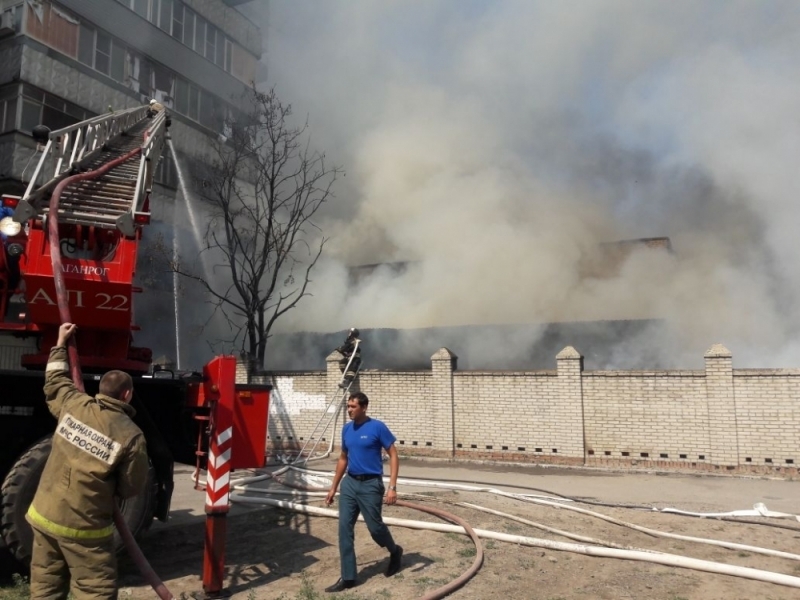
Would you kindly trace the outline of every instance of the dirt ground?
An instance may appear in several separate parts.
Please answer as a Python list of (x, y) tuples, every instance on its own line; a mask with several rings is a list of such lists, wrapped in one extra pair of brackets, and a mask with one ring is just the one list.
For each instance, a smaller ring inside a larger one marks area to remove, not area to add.
[[(491, 597), (523, 600), (624, 599), (684, 600), (776, 600), (800, 598), (800, 589), (738, 577), (631, 560), (591, 556), (483, 538), (484, 561), (477, 574), (449, 598), (485, 600)], [(311, 599), (329, 596), (322, 591), (339, 577), (336, 519), (266, 508), (241, 511), (228, 517), (227, 588), (234, 599)], [(476, 529), (580, 545), (582, 543), (511, 519), (456, 505), (461, 501), (481, 505), (554, 528), (592, 538), (622, 545), (800, 577), (800, 561), (651, 535), (592, 516), (481, 492), (420, 489), (401, 485), (401, 499), (456, 513)], [(364, 524), (357, 525), (356, 533), (360, 586), (337, 596), (348, 599), (417, 599), (460, 576), (475, 560), (475, 548), (467, 536), (392, 526), (393, 535), (405, 550), (403, 570), (390, 580), (383, 576), (388, 554), (372, 542)], [(685, 499), (678, 508), (695, 511), (713, 511), (749, 508), (755, 490), (765, 490), (770, 510), (785, 510), (795, 504), (800, 483), (743, 480), (740, 504), (731, 507), (739, 489), (727, 476), (724, 489), (716, 490), (714, 478), (693, 476), (658, 478), (629, 474), (585, 488), (570, 479), (549, 482), (551, 486), (570, 489), (623, 489), (610, 503), (619, 503), (619, 496), (640, 500), (662, 485), (659, 495)], [(791, 519), (760, 519), (758, 524), (689, 517), (646, 510), (575, 502), (575, 506), (658, 531), (749, 545), (787, 552), (800, 552), (800, 523)], [(201, 574), (204, 526), (201, 515), (168, 527), (153, 527), (140, 546), (173, 594), (189, 597), (202, 589)], [(141, 579), (129, 559), (121, 559), (121, 598), (154, 598), (153, 592), (140, 584)], [(438, 518), (404, 507), (386, 507), (384, 516), (441, 523)], [(531, 480), (512, 473), (493, 473), (496, 479), (527, 487)], [(609, 498), (581, 495), (581, 499), (609, 502)], [(415, 491), (412, 496), (403, 496), (404, 489)], [(478, 472), (472, 479), (487, 478)], [(319, 498), (311, 504), (323, 507)], [(516, 487), (519, 493), (533, 493)]]

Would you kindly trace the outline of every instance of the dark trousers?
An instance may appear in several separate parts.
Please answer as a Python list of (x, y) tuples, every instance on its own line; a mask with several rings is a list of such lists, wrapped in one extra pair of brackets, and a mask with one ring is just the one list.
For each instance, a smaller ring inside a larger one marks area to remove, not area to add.
[(347, 476), (342, 479), (339, 498), (339, 543), (341, 566), (341, 579), (346, 580), (357, 580), (357, 568), (354, 544), (354, 528), (359, 515), (362, 515), (373, 540), (380, 546), (394, 552), (396, 545), (388, 528), (383, 522), (381, 513), (384, 493), (384, 486), (381, 478), (377, 478), (359, 481)]
[(350, 368), (345, 372), (349, 359), (344, 359), (339, 361), (339, 365), (340, 369), (347, 379), (352, 380), (355, 376), (359, 369), (361, 363), (361, 359), (359, 357), (355, 357), (350, 364)]
[(117, 600), (117, 583), (116, 578), (117, 564), (113, 538), (79, 541), (53, 536), (33, 528), (33, 543), (31, 565), (30, 596), (31, 600), (62, 600), (67, 598), (71, 583), (73, 597), (77, 600)]

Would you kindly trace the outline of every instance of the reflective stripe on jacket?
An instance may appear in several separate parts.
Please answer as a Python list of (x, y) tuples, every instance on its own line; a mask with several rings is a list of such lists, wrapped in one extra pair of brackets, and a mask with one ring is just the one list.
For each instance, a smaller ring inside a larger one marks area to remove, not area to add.
[(44, 390), (49, 410), (59, 421), (53, 436), (52, 448), (27, 517), (32, 526), (59, 536), (80, 539), (97, 539), (112, 535), (114, 496), (125, 498), (137, 495), (143, 490), (147, 477), (148, 461), (144, 435), (131, 419), (135, 412), (128, 404), (102, 394), (92, 397), (78, 390), (70, 379), (67, 352), (63, 347), (52, 348), (47, 367)]
[(99, 529), (76, 529), (63, 526), (53, 522), (39, 514), (32, 504), (27, 513), (28, 520), (33, 524), (55, 535), (72, 538), (81, 539), (96, 539), (108, 537), (113, 534), (113, 526)]

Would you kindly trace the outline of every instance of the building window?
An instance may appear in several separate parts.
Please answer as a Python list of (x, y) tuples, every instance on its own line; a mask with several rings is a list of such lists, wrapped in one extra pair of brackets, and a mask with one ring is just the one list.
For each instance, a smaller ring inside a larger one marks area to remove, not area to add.
[(217, 30), (213, 25), (209, 24), (207, 25), (206, 42), (205, 57), (209, 60), (213, 62), (215, 61), (216, 49), (216, 38)]
[(133, 2), (132, 7), (135, 12), (144, 18), (148, 20), (149, 6), (149, 0), (132, 0)]
[(135, 12), (145, 19), (149, 19), (149, 8), (150, 0), (117, 0), (122, 4)]
[(187, 116), (195, 121), (199, 121), (199, 90), (193, 86), (189, 86), (189, 102)]
[(0, 133), (10, 132), (16, 128), (16, 123), (17, 97), (19, 93), (19, 86), (15, 84), (4, 88), (0, 94)]
[(79, 34), (79, 46), (78, 57), (79, 61), (91, 67), (94, 67), (94, 30), (82, 23), (81, 22)]
[(170, 34), (172, 21), (172, 0), (160, 0), (159, 20), (158, 25), (161, 29)]
[(225, 57), (224, 70), (229, 73), (231, 72), (232, 62), (233, 43), (227, 38), (225, 40)]
[(22, 112), (20, 129), (26, 132), (30, 132), (33, 128), (41, 123), (41, 104), (35, 103), (25, 99), (22, 104)]
[(222, 33), (218, 31), (217, 40), (215, 63), (217, 65), (221, 68), (223, 68), (225, 61), (225, 44), (226, 40)]
[(0, 129), (3, 133), (11, 131), (16, 128), (16, 115), (17, 99), (13, 98), (3, 101), (2, 100), (3, 110), (3, 118), (2, 129)]
[[(245, 58), (241, 48), (234, 48), (234, 42), (225, 36), (223, 32), (200, 16), (180, 0), (116, 0), (120, 3), (145, 18), (180, 42), (187, 46), (241, 81), (250, 82), (255, 77), (254, 67), (248, 63), (256, 60)], [(82, 24), (79, 45), (79, 60), (109, 75), (108, 63), (111, 62), (111, 76), (118, 81), (119, 63), (114, 64), (113, 52), (109, 61), (107, 52), (89, 46), (89, 32), (94, 32), (92, 28)], [(98, 57), (94, 54), (98, 51), (106, 56)]]
[[(3, 22), (9, 22), (12, 26), (14, 32), (18, 34), (21, 30), (22, 14), (24, 5), (20, 4), (3, 10), (1, 14)], [(9, 19), (9, 21), (5, 20)]]
[(110, 76), (117, 81), (125, 82), (125, 62), (126, 50), (124, 46), (112, 40), (110, 36), (89, 27), (82, 23), (79, 31), (78, 60), (104, 74)]
[(186, 116), (208, 128), (218, 132), (224, 132), (226, 125), (226, 119), (229, 115), (229, 109), (223, 101), (212, 94), (199, 89), (180, 77), (176, 77), (174, 107), (175, 111)]
[(206, 21), (198, 15), (196, 18), (195, 43), (193, 49), (200, 54), (204, 56), (206, 40)]
[(149, 98), (153, 98), (153, 68), (151, 63), (142, 57), (139, 62), (139, 92)]
[(187, 7), (184, 7), (184, 24), (183, 43), (190, 48), (194, 50), (195, 46), (195, 20), (196, 16), (194, 12)]
[(110, 75), (111, 51), (111, 38), (104, 34), (97, 32), (96, 35), (95, 58), (95, 69), (107, 75)]
[(205, 91), (201, 95), (200, 117), (199, 121), (203, 126), (213, 129), (217, 129), (214, 127), (215, 103), (213, 97)]
[(8, 131), (13, 131), (17, 125), (17, 86), (15, 85), (6, 89), (2, 95), (2, 100), (0, 100), (0, 133), (4, 133)]
[(176, 0), (173, 7), (172, 24), (172, 36), (176, 38), (179, 41), (184, 42), (184, 5)]
[(174, 93), (173, 88), (175, 77), (173, 73), (157, 64), (153, 65), (154, 79), (154, 85), (155, 89), (153, 97), (166, 106), (173, 107), (173, 97)]
[(188, 115), (189, 95), (189, 84), (184, 80), (180, 78), (176, 78), (175, 110), (181, 114)]
[(125, 69), (126, 53), (125, 48), (114, 41), (112, 48), (111, 61), (111, 77), (117, 81), (123, 83), (125, 82)]
[(24, 132), (30, 133), (34, 126), (42, 124), (55, 131), (69, 126), (93, 116), (93, 114), (72, 103), (51, 94), (43, 92), (25, 84), (23, 88), (21, 123), (19, 129)]

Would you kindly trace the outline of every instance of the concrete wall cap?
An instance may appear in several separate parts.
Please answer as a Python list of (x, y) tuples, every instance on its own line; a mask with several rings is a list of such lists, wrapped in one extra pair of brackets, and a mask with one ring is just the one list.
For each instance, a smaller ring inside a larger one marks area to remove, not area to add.
[(442, 347), (436, 352), (431, 356), (431, 360), (449, 360), (458, 358), (452, 351), (445, 347)]
[(732, 358), (732, 354), (724, 345), (720, 344), (715, 344), (705, 352), (704, 358)]
[(345, 357), (337, 350), (335, 350), (325, 358), (326, 362), (337, 362)]
[(572, 346), (566, 346), (562, 351), (557, 354), (556, 358), (557, 360), (570, 359), (581, 359), (582, 357), (580, 353)]

